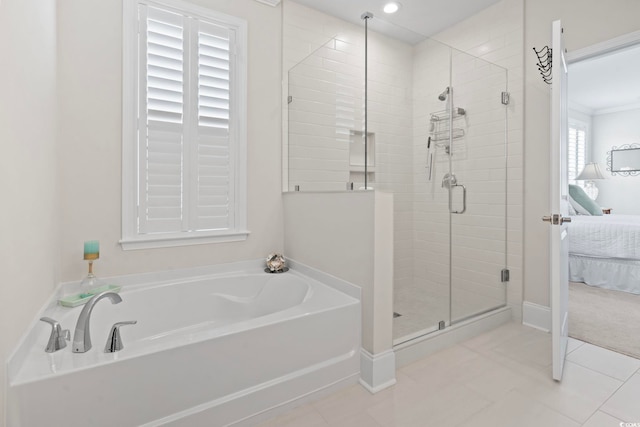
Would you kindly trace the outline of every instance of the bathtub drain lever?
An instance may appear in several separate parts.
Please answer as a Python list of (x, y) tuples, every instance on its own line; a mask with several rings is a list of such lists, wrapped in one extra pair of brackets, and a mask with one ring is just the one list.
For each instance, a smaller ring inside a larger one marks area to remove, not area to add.
[(124, 325), (132, 325), (137, 323), (137, 321), (125, 321), (123, 322), (118, 322), (113, 325), (110, 331), (105, 347), (104, 352), (109, 353), (120, 351), (124, 346), (120, 335), (119, 328)]

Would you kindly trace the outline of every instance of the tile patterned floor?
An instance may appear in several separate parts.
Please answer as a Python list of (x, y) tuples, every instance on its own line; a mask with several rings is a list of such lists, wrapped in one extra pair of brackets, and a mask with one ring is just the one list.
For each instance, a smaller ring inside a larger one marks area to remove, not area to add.
[(295, 409), (260, 425), (266, 427), (449, 427), (461, 426), (488, 427), (618, 427), (623, 422), (640, 424), (640, 360), (623, 355), (570, 338), (565, 374), (561, 384), (551, 380), (551, 343), (549, 334), (514, 323), (510, 323), (492, 331), (432, 355), (399, 369), (395, 386), (373, 395), (356, 385)]

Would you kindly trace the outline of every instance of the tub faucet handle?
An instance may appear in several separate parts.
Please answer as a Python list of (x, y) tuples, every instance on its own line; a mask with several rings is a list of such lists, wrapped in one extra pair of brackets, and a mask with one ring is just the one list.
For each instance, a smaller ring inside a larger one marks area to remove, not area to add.
[(121, 326), (128, 325), (132, 325), (137, 323), (137, 321), (128, 321), (118, 322), (113, 325), (110, 331), (105, 347), (104, 351), (107, 353), (111, 353), (119, 351), (124, 347), (120, 334), (119, 329)]
[(63, 331), (60, 325), (56, 320), (48, 317), (42, 317), (40, 320), (50, 324), (52, 329), (47, 345), (45, 348), (45, 352), (50, 353), (57, 351), (66, 347), (67, 343), (65, 342), (70, 340), (70, 331), (67, 329)]

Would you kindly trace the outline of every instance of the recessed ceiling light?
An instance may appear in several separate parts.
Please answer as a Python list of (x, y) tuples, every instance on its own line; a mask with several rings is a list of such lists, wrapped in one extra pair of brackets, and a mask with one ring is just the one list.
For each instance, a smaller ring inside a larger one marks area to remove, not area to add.
[(383, 8), (383, 11), (388, 14), (391, 14), (396, 12), (400, 9), (401, 5), (400, 3), (396, 2), (390, 2), (386, 4), (385, 4)]

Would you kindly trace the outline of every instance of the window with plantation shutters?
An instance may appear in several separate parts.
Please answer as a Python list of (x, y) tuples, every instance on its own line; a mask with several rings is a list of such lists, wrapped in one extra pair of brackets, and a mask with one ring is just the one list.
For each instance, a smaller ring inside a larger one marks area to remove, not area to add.
[(246, 41), (246, 23), (238, 19), (179, 1), (125, 1), (125, 45), (123, 134), (123, 248), (166, 246), (246, 239), (245, 131), (246, 63), (244, 56)]
[(586, 163), (586, 126), (578, 123), (569, 123), (569, 131), (567, 157), (568, 165), (568, 180), (569, 184), (583, 185), (583, 181), (576, 181), (576, 178), (584, 168)]

